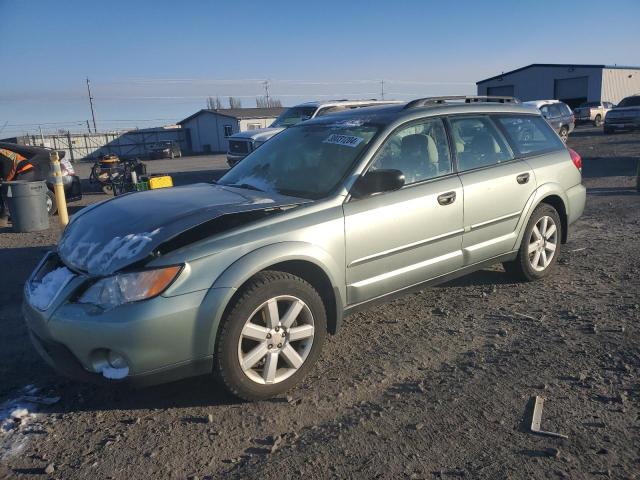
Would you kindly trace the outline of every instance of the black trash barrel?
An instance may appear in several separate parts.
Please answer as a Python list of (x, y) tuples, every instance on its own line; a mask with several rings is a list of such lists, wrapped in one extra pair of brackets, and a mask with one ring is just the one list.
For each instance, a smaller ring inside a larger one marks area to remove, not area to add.
[(47, 208), (47, 186), (45, 181), (11, 181), (2, 183), (2, 195), (7, 202), (14, 232), (32, 232), (44, 230), (49, 227), (49, 218)]

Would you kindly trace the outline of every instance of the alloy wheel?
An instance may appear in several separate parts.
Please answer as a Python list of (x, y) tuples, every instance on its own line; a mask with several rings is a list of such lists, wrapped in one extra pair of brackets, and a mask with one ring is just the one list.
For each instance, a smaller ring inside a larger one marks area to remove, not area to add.
[(310, 309), (302, 300), (296, 297), (284, 295), (269, 299), (256, 308), (247, 320), (242, 330), (238, 344), (238, 358), (242, 369), (249, 379), (259, 384), (274, 384), (284, 381), (301, 368), (311, 351), (315, 330), (314, 319)]
[(557, 248), (558, 234), (558, 230), (554, 220), (549, 216), (542, 216), (536, 223), (531, 233), (528, 248), (528, 254), (530, 265), (534, 270), (539, 272), (545, 270), (551, 262), (555, 254)]
[(566, 128), (562, 128), (560, 131), (560, 136), (563, 142), (567, 143), (565, 142), (567, 141), (569, 132), (568, 131)]

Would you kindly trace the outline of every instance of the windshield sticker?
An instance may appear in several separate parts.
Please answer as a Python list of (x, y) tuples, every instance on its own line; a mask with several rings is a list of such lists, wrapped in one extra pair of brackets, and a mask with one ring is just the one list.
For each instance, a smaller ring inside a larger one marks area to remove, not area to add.
[(331, 134), (328, 138), (323, 141), (323, 143), (326, 143), (339, 145), (346, 146), (354, 148), (358, 146), (364, 139), (360, 137), (336, 134)]

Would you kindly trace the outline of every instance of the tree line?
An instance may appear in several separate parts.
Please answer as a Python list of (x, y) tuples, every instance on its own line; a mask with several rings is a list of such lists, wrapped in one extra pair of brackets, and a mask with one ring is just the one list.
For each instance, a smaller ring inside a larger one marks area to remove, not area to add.
[[(227, 104), (224, 104), (221, 98), (217, 96), (215, 97), (209, 96), (206, 100), (207, 109), (215, 110), (226, 109), (235, 109), (242, 108), (242, 103), (239, 98), (230, 96), (227, 100)], [(265, 108), (282, 107), (282, 102), (276, 98), (263, 96), (259, 97), (256, 97), (256, 108)]]

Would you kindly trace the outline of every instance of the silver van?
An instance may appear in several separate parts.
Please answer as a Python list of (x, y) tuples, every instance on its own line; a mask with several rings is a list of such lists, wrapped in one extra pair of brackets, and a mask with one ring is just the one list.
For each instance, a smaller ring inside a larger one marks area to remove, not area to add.
[(558, 134), (563, 142), (566, 142), (570, 133), (575, 129), (575, 116), (570, 107), (563, 102), (556, 100), (538, 100), (534, 101), (523, 102), (527, 105), (532, 105), (539, 109), (542, 115)]

